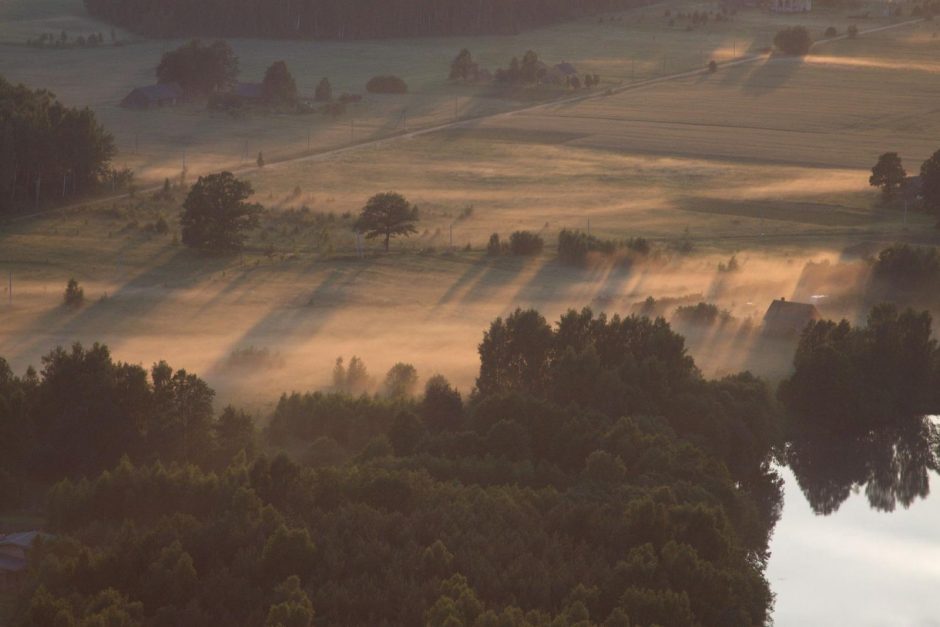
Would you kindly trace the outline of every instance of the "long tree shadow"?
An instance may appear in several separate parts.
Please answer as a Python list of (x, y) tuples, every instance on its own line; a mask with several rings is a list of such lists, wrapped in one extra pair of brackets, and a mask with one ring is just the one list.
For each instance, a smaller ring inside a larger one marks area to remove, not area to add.
[[(86, 305), (76, 313), (72, 313), (63, 306), (57, 306), (37, 318), (32, 325), (20, 332), (19, 341), (12, 344), (9, 350), (12, 359), (25, 361), (48, 349), (49, 338), (77, 338), (91, 333), (112, 335), (140, 324), (141, 320), (166, 303), (173, 291), (163, 286), (169, 277), (179, 277), (181, 269), (190, 267), (187, 262), (192, 254), (180, 249), (167, 254), (159, 263), (149, 265), (146, 269), (130, 278), (112, 295)], [(221, 259), (213, 260), (204, 260), (196, 271), (186, 276), (191, 279), (216, 271), (225, 261)]]
[(460, 292), (476, 282), (476, 281), (486, 270), (488, 264), (484, 261), (478, 261), (469, 266), (461, 275), (441, 296), (434, 307), (434, 312), (454, 301)]
[[(241, 334), (205, 373), (207, 378), (218, 377), (226, 372), (232, 350), (252, 346), (266, 346), (273, 337), (279, 345), (295, 346), (316, 336), (327, 322), (331, 320), (347, 301), (346, 290), (367, 268), (361, 266), (355, 267), (336, 268), (311, 291), (303, 294), (303, 300), (286, 305), (273, 308), (265, 315), (245, 329)], [(329, 307), (320, 306), (320, 303), (329, 301)]]
[(771, 56), (754, 71), (749, 74), (742, 84), (742, 91), (746, 94), (754, 96), (764, 96), (772, 93), (786, 86), (803, 65), (803, 59), (799, 57), (777, 57)]

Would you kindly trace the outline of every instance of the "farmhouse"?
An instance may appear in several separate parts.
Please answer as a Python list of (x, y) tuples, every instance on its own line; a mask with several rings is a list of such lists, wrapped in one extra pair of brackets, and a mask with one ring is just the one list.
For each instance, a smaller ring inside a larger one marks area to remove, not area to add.
[(578, 76), (578, 72), (576, 68), (573, 64), (567, 62), (563, 62), (555, 65), (546, 71), (545, 82), (553, 84), (559, 84), (563, 85), (567, 83), (568, 78), (574, 76)]
[(780, 13), (806, 13), (812, 11), (812, 0), (771, 0), (769, 7), (771, 12)]
[(821, 319), (821, 315), (814, 305), (794, 302), (782, 298), (772, 302), (763, 319), (763, 329), (765, 334), (772, 335), (785, 336), (799, 334), (810, 322)]
[(233, 92), (236, 97), (243, 102), (252, 103), (260, 102), (263, 98), (263, 87), (261, 83), (248, 83), (240, 82), (235, 85)]
[(183, 101), (183, 91), (178, 83), (165, 83), (135, 88), (121, 102), (122, 107), (134, 109), (147, 109), (166, 106), (174, 106)]
[(28, 554), (37, 538), (41, 536), (46, 537), (48, 535), (37, 531), (30, 531), (0, 535), (0, 591), (7, 590), (16, 586), (25, 573), (28, 562)]

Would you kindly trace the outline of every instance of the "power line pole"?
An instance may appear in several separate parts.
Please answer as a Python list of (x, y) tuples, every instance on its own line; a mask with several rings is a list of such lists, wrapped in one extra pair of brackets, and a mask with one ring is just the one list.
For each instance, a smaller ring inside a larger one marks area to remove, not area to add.
[(14, 305), (13, 304), (13, 272), (12, 269), (9, 273), (8, 296), (10, 306)]

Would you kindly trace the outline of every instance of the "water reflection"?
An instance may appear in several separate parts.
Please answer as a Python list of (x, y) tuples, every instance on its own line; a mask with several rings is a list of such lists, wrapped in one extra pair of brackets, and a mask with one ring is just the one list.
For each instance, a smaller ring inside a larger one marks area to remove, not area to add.
[(907, 509), (918, 498), (926, 498), (930, 490), (930, 472), (938, 471), (938, 429), (935, 417), (910, 417), (891, 421), (868, 431), (836, 434), (815, 429), (801, 429), (791, 438), (785, 458), (793, 472), (801, 489), (816, 514), (833, 514), (851, 494), (863, 489), (871, 508), (887, 512), (894, 511), (898, 504)]

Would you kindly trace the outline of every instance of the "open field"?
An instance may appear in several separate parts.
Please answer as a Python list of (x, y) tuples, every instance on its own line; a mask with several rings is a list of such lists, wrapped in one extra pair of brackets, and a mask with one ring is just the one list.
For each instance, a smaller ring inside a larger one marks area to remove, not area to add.
[[(236, 40), (231, 42), (241, 61), (241, 80), (260, 81), (265, 68), (275, 60), (286, 60), (303, 93), (310, 94), (322, 76), (330, 77), (335, 93), (361, 93), (368, 78), (385, 72), (403, 76), (412, 92), (404, 96), (371, 96), (338, 119), (321, 115), (289, 116), (209, 114), (201, 104), (147, 112), (127, 111), (117, 105), (133, 87), (151, 83), (161, 53), (182, 43), (174, 40), (147, 40), (118, 32), (125, 46), (60, 50), (27, 48), (23, 42), (44, 32), (110, 35), (110, 27), (86, 17), (80, 0), (4, 0), (0, 5), (0, 76), (51, 90), (70, 105), (89, 105), (114, 135), (121, 152), (116, 163), (135, 169), (139, 181), (152, 182), (178, 176), (184, 163), (192, 175), (253, 162), (259, 151), (270, 161), (310, 151), (319, 151), (420, 127), (511, 110), (534, 98), (556, 98), (560, 92), (550, 90), (533, 93), (508, 92), (485, 86), (455, 86), (446, 81), (449, 61), (463, 47), (469, 47), (481, 65), (492, 69), (506, 65), (512, 56), (534, 48), (546, 62), (573, 61), (582, 72), (600, 73), (605, 87), (705, 66), (709, 59), (725, 60), (769, 46), (774, 33), (785, 24), (804, 23), (818, 36), (832, 23), (843, 31), (847, 23), (844, 12), (818, 12), (803, 16), (776, 16), (754, 10), (742, 11), (729, 22), (712, 22), (688, 32), (683, 21), (670, 28), (663, 9), (717, 10), (716, 3), (669, 3), (623, 12), (616, 21), (583, 20), (510, 36), (439, 38), (369, 42), (327, 42)], [(865, 21), (865, 28), (891, 23), (894, 19), (880, 18)]]
[[(898, 150), (911, 172), (938, 145), (933, 26), (926, 23), (820, 46), (804, 62), (775, 58), (575, 103), (553, 105), (356, 151), (272, 165), (246, 174), (269, 213), (244, 254), (235, 258), (203, 258), (178, 246), (175, 222), (183, 192), (168, 201), (138, 197), (4, 225), (0, 234), (0, 269), (14, 272), (14, 299), (0, 320), (0, 351), (19, 371), (57, 343), (105, 341), (120, 359), (148, 363), (160, 358), (204, 375), (225, 400), (266, 408), (281, 391), (325, 386), (336, 356), (358, 354), (378, 378), (398, 360), (413, 361), (423, 376), (440, 371), (468, 391), (477, 369), (475, 347), (489, 321), (518, 307), (537, 306), (552, 320), (572, 305), (628, 313), (649, 295), (674, 304), (712, 300), (742, 320), (758, 321), (772, 298), (834, 297), (828, 314), (860, 316), (854, 296), (866, 278), (865, 264), (847, 267), (838, 285), (806, 280), (806, 261), (839, 260), (846, 247), (895, 241), (936, 242), (932, 218), (885, 207), (867, 185), (868, 169), (881, 151)], [(151, 177), (178, 176), (184, 149), (191, 173), (252, 157), (257, 149), (304, 152), (309, 128), (313, 150), (394, 131), (405, 106), (414, 127), (451, 120), (455, 99), (461, 115), (506, 111), (522, 102), (475, 87), (454, 88), (443, 80), (448, 58), (468, 41), (428, 39), (404, 42), (235, 42), (246, 76), (259, 75), (266, 63), (285, 57), (307, 91), (326, 73), (338, 91), (353, 91), (373, 73), (400, 72), (415, 90), (405, 97), (371, 99), (348, 120), (296, 117), (228, 118), (189, 108), (135, 114), (114, 106), (129, 85), (146, 82), (160, 50), (177, 42), (133, 41), (121, 49), (53, 51), (3, 45), (0, 72), (50, 86), (69, 103), (88, 103), (117, 134), (127, 162)], [(661, 71), (664, 50), (682, 50), (689, 57), (666, 71), (701, 65), (697, 44), (706, 56), (763, 48), (774, 29), (794, 19), (753, 12), (690, 33), (664, 26), (662, 5), (626, 13), (622, 22), (583, 21), (510, 37), (474, 39), (474, 53), (490, 65), (532, 46), (548, 60), (569, 59), (615, 83), (629, 80), (634, 58), (646, 77)], [(393, 188), (421, 207), (420, 233), (383, 256), (372, 242), (364, 259), (355, 258), (351, 219), (371, 194)], [(555, 239), (562, 228), (588, 229), (604, 238), (646, 237), (660, 251), (653, 261), (639, 265), (599, 264), (585, 270), (563, 266), (555, 260)], [(749, 367), (774, 377), (787, 368), (787, 349), (770, 355), (745, 329), (730, 343), (725, 336), (688, 330), (694, 355), (709, 375)], [(520, 228), (539, 232), (548, 244), (545, 254), (533, 259), (487, 258), (482, 250), (491, 232), (507, 236)], [(284, 366), (234, 371), (228, 360), (233, 351), (251, 346), (280, 353)], [(61, 293), (70, 275), (83, 282), (89, 303), (78, 313), (61, 308)], [(816, 12), (799, 18), (818, 30), (844, 17)], [(736, 274), (719, 274), (717, 265), (734, 253), (744, 267)], [(175, 226), (163, 237), (149, 228), (160, 215)], [(127, 154), (127, 145), (139, 134), (140, 155)], [(869, 19), (865, 29), (889, 22)]]

